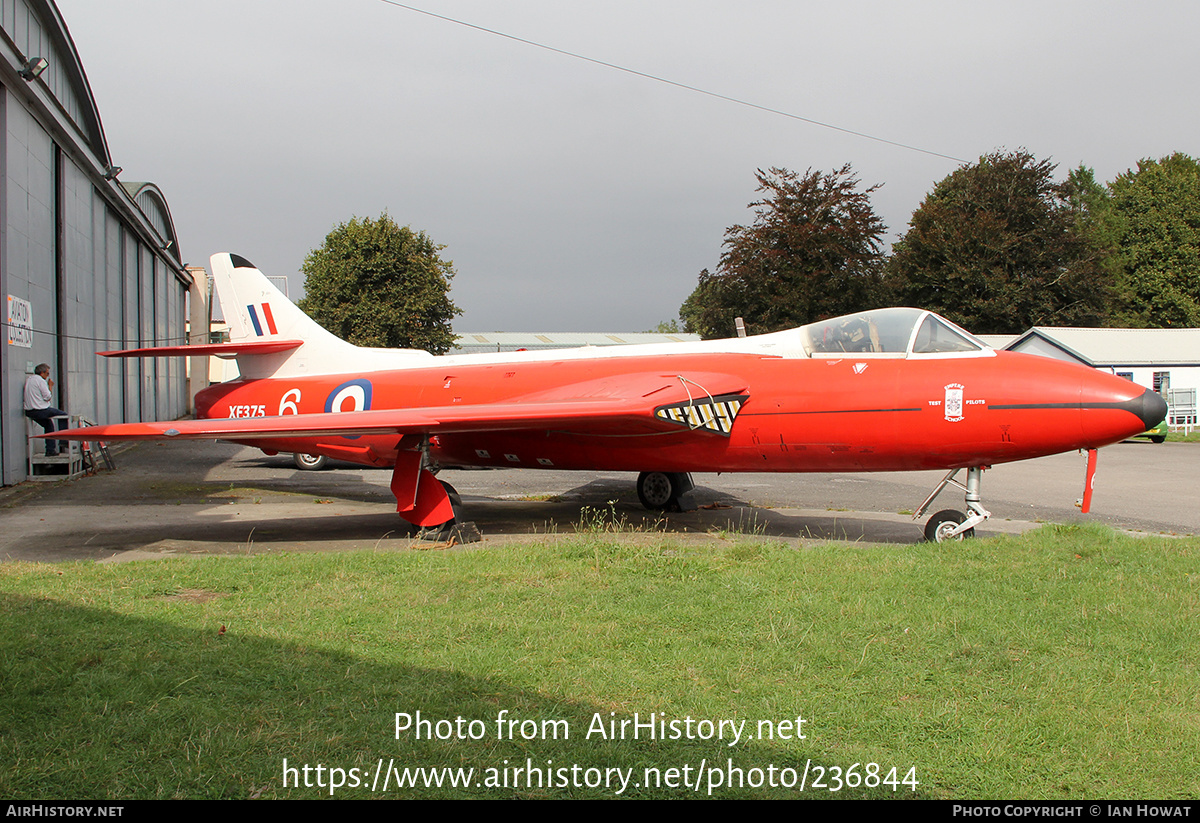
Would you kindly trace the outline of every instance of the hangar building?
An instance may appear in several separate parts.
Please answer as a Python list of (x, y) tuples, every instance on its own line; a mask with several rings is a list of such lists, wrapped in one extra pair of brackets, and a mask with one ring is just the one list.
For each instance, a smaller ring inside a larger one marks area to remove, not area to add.
[(56, 406), (94, 421), (112, 422), (175, 418), (185, 413), (187, 402), (184, 365), (179, 358), (114, 360), (95, 356), (98, 350), (185, 342), (186, 295), (192, 279), (182, 264), (171, 215), (161, 191), (152, 183), (120, 183), (86, 75), (62, 15), (52, 0), (6, 0), (0, 4), (0, 289), (6, 297), (5, 339), (0, 362), (0, 466), (5, 486), (26, 479), (27, 421), (23, 414), (23, 384), (36, 365), (45, 361), (51, 366)]

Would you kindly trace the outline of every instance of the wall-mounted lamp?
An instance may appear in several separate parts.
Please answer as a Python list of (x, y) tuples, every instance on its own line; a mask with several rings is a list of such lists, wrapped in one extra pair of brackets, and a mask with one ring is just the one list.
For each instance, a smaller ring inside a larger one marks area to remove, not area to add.
[(30, 82), (41, 75), (49, 65), (48, 60), (42, 57), (34, 57), (27, 60), (24, 65), (19, 71), (19, 75), (24, 79)]
[(108, 166), (105, 171), (103, 176), (105, 180), (114, 180), (123, 170), (123, 168), (119, 166)]

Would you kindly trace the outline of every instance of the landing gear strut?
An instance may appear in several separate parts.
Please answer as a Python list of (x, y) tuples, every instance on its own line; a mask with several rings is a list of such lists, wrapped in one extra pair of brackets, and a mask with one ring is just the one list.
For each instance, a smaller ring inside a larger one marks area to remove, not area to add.
[(428, 442), (424, 440), (417, 441), (415, 436), (407, 436), (398, 443), (390, 488), (397, 501), (397, 510), (401, 518), (419, 530), (417, 536), (422, 539), (463, 543), (476, 542), (481, 538), (474, 523), (463, 523), (461, 498), (450, 484), (437, 479), (428, 464)]
[(655, 511), (681, 511), (680, 498), (695, 487), (689, 473), (641, 472), (637, 480), (637, 489), (639, 500), (645, 508)]
[(965, 491), (965, 504), (969, 514), (949, 509), (941, 511), (932, 516), (926, 525), (924, 532), (926, 539), (931, 542), (946, 542), (952, 540), (961, 540), (974, 536), (974, 527), (990, 517), (990, 513), (982, 506), (980, 492), (982, 473), (985, 467), (967, 467), (966, 486), (956, 480), (956, 476), (961, 469), (951, 470), (918, 508), (913, 516), (914, 520), (920, 518), (940, 492), (949, 484)]

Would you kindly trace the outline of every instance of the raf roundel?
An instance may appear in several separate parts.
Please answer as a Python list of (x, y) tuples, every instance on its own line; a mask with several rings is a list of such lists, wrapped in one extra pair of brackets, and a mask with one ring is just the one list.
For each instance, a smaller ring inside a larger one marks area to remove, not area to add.
[[(324, 410), (328, 413), (348, 411), (363, 411), (371, 409), (372, 387), (370, 381), (362, 378), (348, 381), (336, 387), (327, 398)], [(350, 407), (346, 408), (346, 400), (352, 401)]]

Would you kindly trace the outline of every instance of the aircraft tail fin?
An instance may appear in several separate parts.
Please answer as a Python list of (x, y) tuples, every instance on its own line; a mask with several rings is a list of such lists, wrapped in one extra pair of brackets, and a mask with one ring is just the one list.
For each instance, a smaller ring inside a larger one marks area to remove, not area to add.
[(210, 265), (225, 321), (229, 324), (230, 344), (266, 344), (277, 341), (302, 340), (304, 344), (291, 351), (272, 352), (264, 345), (237, 353), (238, 368), (243, 377), (287, 376), (292, 373), (316, 374), (345, 368), (347, 363), (355, 362), (358, 348), (334, 336), (297, 307), (248, 260), (236, 254), (220, 253), (211, 256)]
[(210, 264), (225, 320), (230, 326), (230, 342), (236, 343), (265, 341), (275, 339), (297, 338), (314, 341), (325, 335), (332, 336), (298, 308), (250, 262), (237, 254), (219, 253), (211, 256)]

